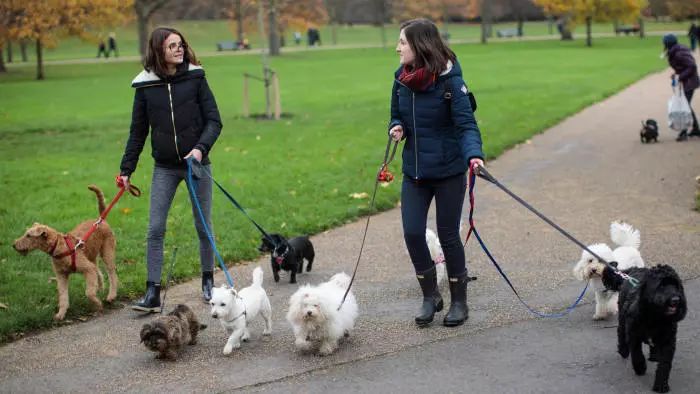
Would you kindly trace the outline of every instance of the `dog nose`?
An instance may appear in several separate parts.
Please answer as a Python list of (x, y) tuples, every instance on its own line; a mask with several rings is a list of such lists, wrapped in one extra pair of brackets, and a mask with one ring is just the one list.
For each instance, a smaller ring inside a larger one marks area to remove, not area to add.
[(677, 296), (673, 296), (670, 300), (670, 305), (672, 306), (676, 306), (678, 305), (680, 301), (680, 297)]
[(312, 316), (312, 311), (308, 311), (307, 314), (308, 316)]
[(218, 318), (218, 314), (214, 313), (212, 314), (212, 318)]

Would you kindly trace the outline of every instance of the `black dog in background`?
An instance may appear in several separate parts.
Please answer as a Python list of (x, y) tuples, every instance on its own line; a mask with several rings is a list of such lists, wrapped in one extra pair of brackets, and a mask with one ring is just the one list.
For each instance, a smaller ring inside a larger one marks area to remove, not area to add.
[(270, 234), (270, 239), (264, 236), (261, 239), (261, 244), (257, 249), (264, 253), (271, 252), (271, 264), (275, 283), (280, 281), (279, 270), (291, 271), (290, 283), (296, 283), (296, 273), (303, 273), (303, 260), (307, 260), (306, 272), (311, 271), (315, 254), (313, 246), (308, 236), (299, 236), (288, 240), (279, 234)]
[(631, 354), (633, 369), (637, 375), (644, 375), (646, 371), (646, 363), (642, 349), (642, 342), (650, 345), (649, 360), (658, 362), (653, 388), (655, 392), (665, 393), (670, 390), (668, 381), (676, 346), (677, 323), (684, 319), (687, 311), (686, 298), (681, 280), (673, 268), (667, 265), (660, 265), (650, 268), (632, 268), (623, 272), (639, 281), (636, 287), (619, 275), (613, 268), (601, 264), (590, 268), (593, 274), (602, 274), (602, 281), (606, 288), (620, 292), (619, 297), (618, 352), (625, 359)]
[(648, 119), (642, 122), (642, 128), (640, 132), (640, 138), (642, 143), (647, 143), (652, 142), (657, 142), (658, 132), (658, 126), (657, 122), (653, 119)]

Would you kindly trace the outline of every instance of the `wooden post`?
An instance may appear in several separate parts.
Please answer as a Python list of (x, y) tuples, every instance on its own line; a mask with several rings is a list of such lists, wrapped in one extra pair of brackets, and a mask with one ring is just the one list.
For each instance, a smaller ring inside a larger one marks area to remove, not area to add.
[(279, 79), (277, 73), (273, 73), (272, 77), (273, 79), (274, 103), (275, 107), (274, 112), (274, 116), (275, 120), (279, 120), (281, 116), (281, 105), (279, 85)]
[(247, 118), (248, 118), (250, 114), (249, 111), (250, 108), (249, 103), (249, 90), (248, 75), (244, 73), (243, 94), (243, 116)]

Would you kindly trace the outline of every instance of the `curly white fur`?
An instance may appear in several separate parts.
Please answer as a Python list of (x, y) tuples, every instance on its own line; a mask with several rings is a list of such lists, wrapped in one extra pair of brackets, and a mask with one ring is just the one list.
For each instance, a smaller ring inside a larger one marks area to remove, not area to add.
[(446, 276), (445, 257), (438, 237), (434, 231), (429, 228), (426, 228), (426, 241), (430, 252), (431, 260), (435, 263), (437, 275), (437, 282), (442, 283)]
[(263, 335), (271, 335), (271, 307), (269, 299), (262, 285), (263, 279), (263, 272), (260, 267), (256, 267), (253, 272), (253, 281), (251, 285), (238, 291), (224, 286), (212, 289), (211, 308), (211, 317), (220, 319), (221, 324), (228, 333), (229, 337), (223, 351), (225, 355), (231, 354), (233, 349), (241, 348), (241, 341), (247, 341), (250, 336), (247, 324), (260, 314), (264, 320), (265, 324)]
[(318, 349), (319, 355), (329, 355), (337, 349), (339, 340), (344, 336), (348, 336), (350, 331), (354, 326), (358, 313), (358, 308), (356, 300), (352, 292), (348, 293), (347, 297), (340, 310), (337, 309), (350, 282), (350, 277), (344, 273), (338, 273), (329, 280), (317, 286), (305, 285), (301, 287), (289, 298), (289, 310), (286, 317), (293, 329), (296, 347), (303, 351)]
[[(611, 223), (610, 228), (611, 241), (619, 247), (613, 250), (606, 244), (602, 243), (589, 245), (589, 249), (608, 262), (617, 262), (618, 269), (623, 270), (635, 267), (644, 267), (644, 262), (639, 251), (641, 241), (639, 232), (627, 223), (615, 221)], [(595, 292), (596, 305), (593, 320), (601, 320), (618, 313), (618, 292), (606, 290), (599, 275), (591, 274), (592, 270), (585, 269), (593, 264), (601, 263), (587, 251), (583, 251), (580, 259), (576, 264), (573, 270), (574, 278), (583, 281), (588, 280)]]

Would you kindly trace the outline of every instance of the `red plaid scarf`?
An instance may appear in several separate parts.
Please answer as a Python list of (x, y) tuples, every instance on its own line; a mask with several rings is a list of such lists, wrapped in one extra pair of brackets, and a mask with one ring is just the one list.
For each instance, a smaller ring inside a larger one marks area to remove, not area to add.
[(414, 68), (405, 64), (398, 79), (398, 80), (413, 91), (417, 91), (418, 92), (427, 90), (436, 80), (436, 74), (430, 72), (424, 67), (418, 68)]

